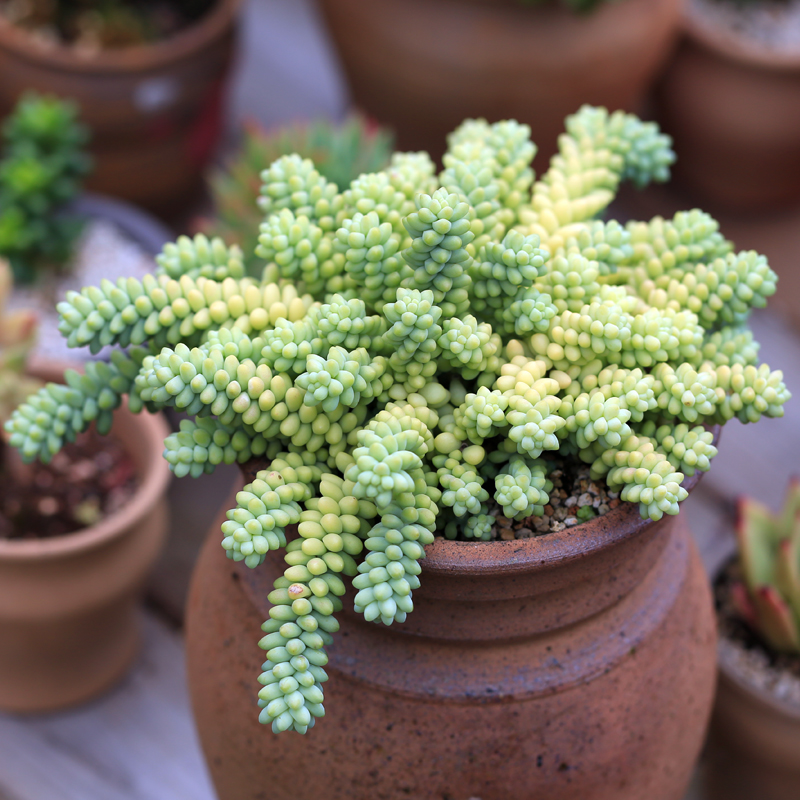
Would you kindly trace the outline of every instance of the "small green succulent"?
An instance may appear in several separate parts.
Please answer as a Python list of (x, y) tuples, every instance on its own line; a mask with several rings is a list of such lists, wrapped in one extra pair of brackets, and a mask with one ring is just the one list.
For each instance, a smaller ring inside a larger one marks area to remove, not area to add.
[(795, 478), (790, 481), (782, 510), (777, 516), (752, 498), (746, 497), (739, 501), (736, 529), (743, 582), (732, 586), (732, 599), (743, 620), (759, 635), (766, 645), (778, 652), (786, 652), (800, 655), (800, 479)]
[(11, 115), (5, 121), (2, 128), (2, 158), (0, 162), (0, 255), (8, 258), (18, 282), (33, 282), (42, 269), (57, 268), (69, 259), (74, 240), (81, 228), (80, 222), (66, 213), (64, 209), (80, 190), (80, 180), (89, 170), (89, 160), (83, 149), (88, 137), (86, 129), (78, 122), (76, 107), (70, 102), (29, 93), (21, 98)]

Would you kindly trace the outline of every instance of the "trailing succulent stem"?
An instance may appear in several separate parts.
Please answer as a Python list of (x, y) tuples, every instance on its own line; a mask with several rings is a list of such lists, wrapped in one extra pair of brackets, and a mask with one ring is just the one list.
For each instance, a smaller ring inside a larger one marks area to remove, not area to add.
[(640, 185), (667, 178), (674, 157), (667, 136), (633, 116), (586, 106), (570, 118), (548, 171), (536, 182), (530, 165), (536, 150), (525, 124), (468, 120), (452, 133), (439, 177), (426, 153), (396, 153), (387, 167), (338, 186), (298, 155), (281, 155), (265, 171), (256, 270), (235, 245), (197, 235), (164, 248), (157, 275), (70, 292), (60, 305), (61, 331), (71, 346), (117, 346), (111, 364), (95, 365), (63, 387), (49, 386), (18, 409), (6, 427), (25, 458), (48, 458), (94, 417), (102, 427), (125, 393), (134, 409), (178, 408), (191, 416), (165, 441), (165, 456), (175, 474), (196, 476), (259, 456), (269, 464), (240, 494), (223, 527), (222, 545), (229, 558), (253, 569), (283, 548), (287, 568), (275, 584), (261, 645), (266, 651), (259, 695), (260, 719), (277, 731), (306, 731), (323, 713), (326, 649), (338, 627), (335, 617), (348, 582), (355, 588), (355, 609), (369, 621), (390, 625), (411, 614), (426, 548), (438, 533), (452, 539), (489, 540), (497, 512), (518, 520), (543, 514), (551, 492), (547, 459), (557, 452), (584, 460), (648, 520), (679, 512), (684, 475), (706, 470), (716, 452), (709, 426), (736, 417), (745, 423), (780, 414), (789, 396), (780, 373), (757, 361), (758, 348), (746, 326), (746, 315), (775, 291), (775, 276), (761, 255), (734, 252), (712, 219), (698, 210), (627, 226), (599, 219), (624, 179)]

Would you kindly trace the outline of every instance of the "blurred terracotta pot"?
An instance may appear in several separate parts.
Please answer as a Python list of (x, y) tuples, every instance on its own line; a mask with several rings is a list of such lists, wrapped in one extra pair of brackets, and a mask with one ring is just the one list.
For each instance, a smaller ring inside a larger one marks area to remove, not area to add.
[(705, 781), (708, 800), (796, 800), (800, 795), (800, 709), (788, 706), (776, 697), (753, 685), (724, 656), (724, 651), (720, 653), (718, 686), (706, 754)]
[[(127, 504), (92, 527), (65, 536), (39, 540), (0, 540), (0, 709), (16, 712), (42, 712), (75, 705), (104, 692), (124, 675), (138, 651), (139, 637), (136, 615), (147, 575), (159, 552), (167, 529), (166, 491), (170, 472), (161, 454), (168, 429), (161, 415), (133, 414), (125, 408), (115, 411), (113, 432), (133, 458), (140, 484)], [(61, 380), (61, 371), (48, 370), (36, 376), (49, 380)]]
[(540, 151), (537, 164), (543, 166), (554, 151), (566, 117), (587, 102), (613, 109), (636, 110), (651, 80), (655, 77), (676, 39), (683, 0), (628, 0), (600, 5), (592, 14), (578, 15), (555, 2), (534, 8), (516, 0), (320, 0), (320, 5), (341, 60), (356, 104), (370, 115), (395, 129), (399, 149), (425, 149), (438, 158), (445, 148), (445, 136), (467, 117), (486, 117), (490, 122), (511, 117), (529, 124)]
[(718, 27), (691, 2), (685, 7), (684, 24), (686, 35), (657, 91), (657, 115), (664, 129), (675, 138), (675, 149), (679, 156), (675, 169), (675, 180), (714, 207), (752, 211), (800, 199), (800, 49), (793, 55), (780, 54), (743, 33)]
[(160, 213), (174, 213), (175, 205), (190, 198), (201, 184), (203, 169), (214, 153), (222, 128), (223, 95), (235, 42), (235, 22), (241, 0), (218, 0), (217, 5), (196, 23), (166, 40), (150, 45), (105, 51), (85, 57), (64, 46), (41, 44), (28, 33), (0, 19), (0, 115), (8, 112), (22, 92), (30, 89), (72, 98), (79, 104), (82, 119), (92, 129), (91, 149), (96, 165), (86, 184), (90, 189), (132, 201)]
[(225, 558), (217, 521), (201, 554), (190, 591), (187, 630), (189, 680), (195, 716), (206, 757), (220, 800), (362, 800), (470, 798), (485, 800), (603, 800), (681, 800), (704, 737), (715, 683), (715, 630), (708, 582), (683, 516), (645, 524), (634, 507), (624, 503), (607, 515), (575, 528), (536, 539), (469, 544), (438, 540), (428, 549), (413, 613), (404, 624), (387, 627), (367, 623), (352, 611), (352, 595), (347, 596), (330, 657), (324, 719), (305, 735), (276, 735), (257, 722), (260, 623), (268, 616), (267, 594), (285, 566), (280, 554), (273, 553), (262, 567), (251, 571)]

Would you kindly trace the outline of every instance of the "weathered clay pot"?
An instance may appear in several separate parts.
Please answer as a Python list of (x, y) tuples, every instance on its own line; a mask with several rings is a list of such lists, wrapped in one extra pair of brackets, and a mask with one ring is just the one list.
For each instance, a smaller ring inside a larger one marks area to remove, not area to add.
[(267, 594), (285, 565), (278, 553), (253, 572), (226, 559), (220, 546), (219, 521), (213, 526), (190, 587), (187, 633), (190, 690), (201, 740), (220, 800), (387, 800), (392, 799), (573, 800), (681, 800), (703, 740), (715, 684), (715, 629), (708, 583), (683, 516), (644, 524), (635, 507), (624, 504), (607, 515), (578, 527), (537, 539), (468, 544), (439, 540), (428, 548), (413, 613), (404, 624), (389, 628), (365, 622), (352, 612), (352, 596), (347, 597), (330, 658), (325, 717), (306, 735), (274, 735), (257, 721), (260, 623), (268, 616)]
[(771, 694), (753, 684), (721, 648), (719, 656), (719, 679), (706, 753), (704, 776), (708, 800), (795, 800), (800, 796), (800, 709), (787, 705)]
[(235, 20), (241, 0), (218, 0), (218, 4), (195, 24), (168, 39), (155, 44), (106, 51), (84, 58), (68, 47), (41, 44), (28, 33), (0, 19), (0, 115), (7, 113), (23, 91), (34, 89), (74, 99), (79, 104), (82, 120), (92, 129), (91, 148), (96, 164), (87, 182), (90, 189), (129, 200), (161, 213), (175, 213), (174, 206), (192, 196), (202, 182), (202, 170), (214, 153), (222, 129), (223, 93), (235, 43)]
[(800, 49), (793, 55), (778, 54), (741, 32), (735, 33), (717, 28), (690, 2), (685, 6), (684, 23), (686, 35), (656, 93), (657, 115), (664, 129), (674, 137), (678, 160), (675, 167), (675, 180), (714, 207), (753, 211), (800, 199)]
[[(160, 455), (168, 429), (161, 415), (133, 414), (123, 407), (115, 413), (113, 435), (121, 441), (134, 460), (140, 482), (137, 492), (125, 506), (92, 527), (66, 536), (43, 540), (0, 540), (0, 709), (17, 712), (35, 712), (52, 710), (81, 703), (106, 690), (124, 675), (138, 651), (139, 638), (136, 614), (147, 574), (158, 554), (167, 528), (166, 492), (170, 470)], [(39, 377), (55, 380), (57, 375), (39, 373)]]
[(512, 118), (530, 124), (540, 152), (536, 166), (546, 166), (546, 159), (554, 151), (566, 117), (585, 103), (634, 110), (667, 56), (676, 38), (683, 0), (626, 0), (602, 5), (591, 14), (578, 15), (554, 2), (535, 8), (515, 0), (379, 0), (320, 0), (320, 5), (345, 71), (355, 103), (372, 117), (395, 128), (399, 149), (425, 149), (437, 157), (445, 150), (445, 136), (467, 117), (485, 117), (491, 121)]

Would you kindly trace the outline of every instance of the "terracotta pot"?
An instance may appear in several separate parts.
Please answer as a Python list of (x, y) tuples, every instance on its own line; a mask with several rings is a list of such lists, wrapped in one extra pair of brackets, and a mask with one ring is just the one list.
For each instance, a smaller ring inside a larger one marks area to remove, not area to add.
[(675, 169), (675, 179), (714, 207), (758, 211), (767, 206), (775, 206), (800, 198), (800, 49), (792, 56), (778, 54), (745, 35), (718, 28), (690, 2), (686, 7), (684, 22), (686, 36), (657, 91), (657, 115), (665, 130), (675, 137), (675, 149), (679, 156)]
[[(160, 453), (168, 430), (162, 416), (136, 415), (121, 407), (115, 414), (113, 432), (133, 458), (140, 483), (129, 503), (94, 526), (66, 536), (34, 541), (0, 540), (0, 709), (16, 712), (41, 712), (72, 706), (96, 696), (117, 682), (125, 673), (138, 652), (139, 636), (136, 614), (147, 574), (159, 552), (167, 529), (166, 491), (170, 472)], [(42, 378), (55, 381), (61, 375), (39, 374)]]
[(753, 685), (721, 649), (719, 660), (719, 680), (706, 752), (705, 789), (709, 800), (796, 800), (800, 795), (800, 709), (781, 703), (775, 696)]
[(467, 117), (485, 117), (491, 121), (513, 117), (530, 125), (540, 153), (536, 163), (541, 169), (554, 149), (565, 118), (585, 103), (634, 110), (670, 51), (677, 35), (682, 0), (627, 0), (603, 5), (590, 15), (578, 15), (554, 3), (532, 9), (517, 0), (484, 1), (447, 0), (320, 0), (320, 5), (347, 76), (355, 103), (371, 116), (395, 129), (399, 149), (425, 149), (438, 158), (445, 148), (445, 136)]
[(276, 735), (257, 722), (257, 677), (264, 654), (256, 648), (261, 622), (268, 617), (267, 593), (285, 566), (279, 553), (252, 572), (227, 560), (220, 546), (219, 520), (211, 530), (190, 588), (187, 632), (189, 683), (200, 737), (220, 800), (358, 800), (433, 799), (547, 800), (681, 800), (704, 737), (715, 683), (715, 631), (709, 586), (683, 516), (645, 524), (634, 507), (624, 504), (607, 515), (575, 528), (536, 539), (469, 544), (438, 540), (428, 549), (413, 613), (403, 625), (387, 627), (367, 623), (352, 611), (352, 596), (347, 595), (329, 665), (330, 681), (325, 684), (327, 715), (306, 736)]
[(91, 150), (97, 162), (86, 184), (90, 189), (129, 200), (161, 213), (174, 213), (175, 205), (191, 197), (201, 184), (203, 168), (213, 155), (222, 129), (223, 94), (235, 42), (235, 21), (241, 0), (219, 0), (216, 6), (195, 24), (166, 40), (152, 45), (136, 46), (83, 57), (65, 46), (41, 45), (28, 33), (0, 19), (0, 115), (8, 112), (23, 91), (32, 89), (72, 98), (78, 102), (83, 120), (91, 127)]

